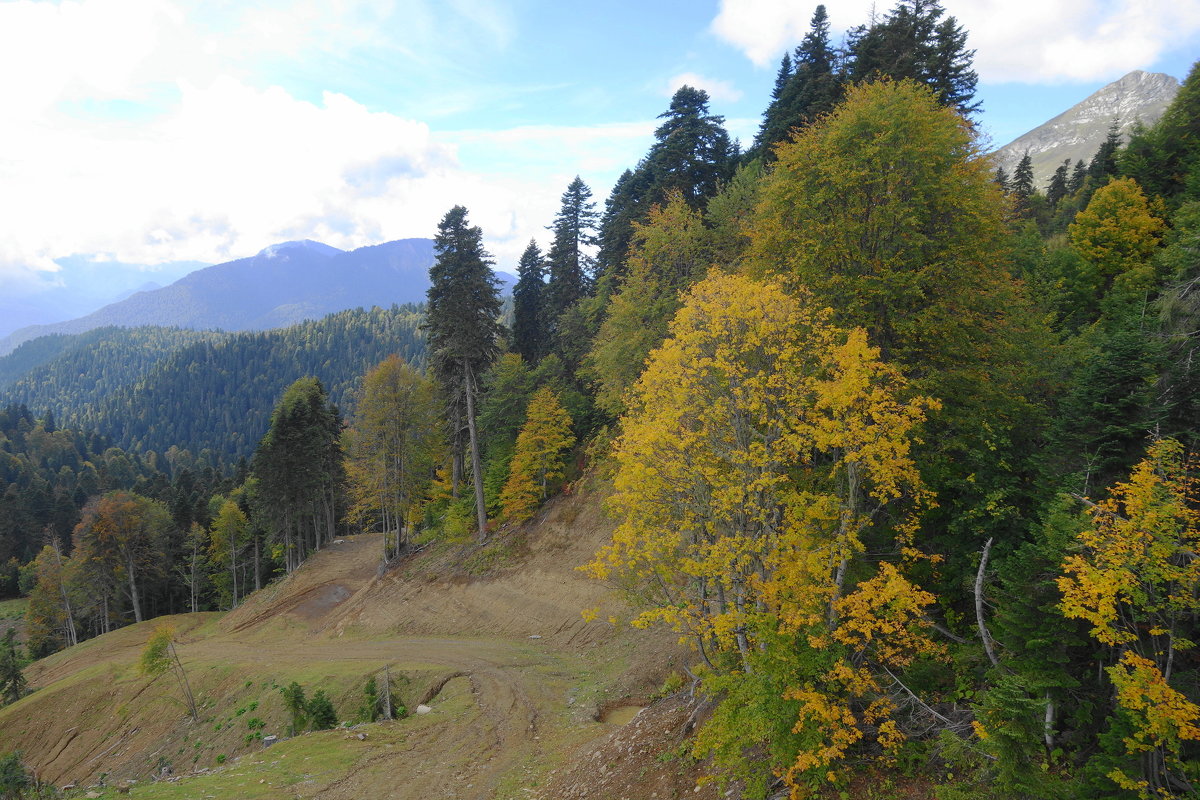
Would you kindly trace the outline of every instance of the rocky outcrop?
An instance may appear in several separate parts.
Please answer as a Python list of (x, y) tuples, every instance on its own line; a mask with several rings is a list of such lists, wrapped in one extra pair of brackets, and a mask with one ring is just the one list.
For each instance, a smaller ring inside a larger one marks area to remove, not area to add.
[(1159, 119), (1179, 89), (1179, 82), (1169, 74), (1134, 71), (1109, 84), (1066, 111), (996, 151), (993, 155), (996, 164), (1003, 167), (1010, 175), (1026, 151), (1030, 153), (1035, 177), (1035, 185), (1043, 190), (1057, 166), (1067, 159), (1073, 164), (1081, 158), (1086, 164), (1104, 141), (1112, 124), (1116, 121), (1121, 132), (1126, 135), (1138, 121), (1149, 126)]

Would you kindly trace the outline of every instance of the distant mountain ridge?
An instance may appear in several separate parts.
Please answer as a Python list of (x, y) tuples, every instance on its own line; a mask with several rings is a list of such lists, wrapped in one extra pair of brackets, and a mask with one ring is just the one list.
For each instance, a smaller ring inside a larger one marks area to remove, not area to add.
[[(22, 343), (48, 334), (78, 334), (101, 327), (171, 326), (199, 330), (251, 331), (285, 327), (347, 309), (424, 302), (429, 285), (428, 271), (434, 260), (433, 240), (415, 237), (346, 251), (307, 239), (268, 246), (254, 256), (199, 269), (165, 287), (138, 293), (79, 318), (65, 322), (25, 327), (0, 340), (0, 356), (11, 352)], [(510, 290), (515, 277), (497, 272), (506, 290)]]
[(1102, 88), (1066, 111), (995, 151), (992, 156), (994, 162), (1010, 175), (1027, 150), (1030, 154), (1037, 188), (1044, 190), (1047, 182), (1059, 165), (1068, 158), (1072, 164), (1081, 159), (1087, 164), (1105, 139), (1112, 124), (1116, 121), (1122, 134), (1127, 136), (1131, 128), (1139, 122), (1147, 126), (1157, 121), (1178, 92), (1179, 82), (1175, 77), (1161, 73), (1148, 73), (1140, 70), (1132, 72)]

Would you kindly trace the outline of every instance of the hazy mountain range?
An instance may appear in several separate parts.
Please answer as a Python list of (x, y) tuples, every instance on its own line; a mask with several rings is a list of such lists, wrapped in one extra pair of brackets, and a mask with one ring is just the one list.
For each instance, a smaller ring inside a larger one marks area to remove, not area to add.
[[(51, 334), (75, 334), (107, 326), (174, 326), (192, 329), (219, 329), (229, 331), (264, 330), (286, 326), (346, 309), (423, 302), (429, 285), (428, 271), (434, 260), (433, 241), (416, 237), (345, 251), (308, 239), (269, 246), (253, 256), (197, 270), (167, 286), (140, 291), (89, 314), (69, 321), (23, 327), (0, 339), (0, 355), (7, 354), (25, 341)], [(510, 291), (516, 277), (498, 272), (504, 293)]]
[(1087, 164), (1105, 139), (1111, 126), (1116, 122), (1122, 134), (1126, 134), (1138, 123), (1149, 126), (1159, 119), (1180, 88), (1178, 79), (1166, 74), (1135, 71), (1109, 84), (1057, 116), (995, 151), (993, 158), (1010, 176), (1025, 152), (1030, 153), (1035, 179), (1035, 186), (1043, 190), (1054, 171), (1067, 158), (1072, 164), (1081, 159)]

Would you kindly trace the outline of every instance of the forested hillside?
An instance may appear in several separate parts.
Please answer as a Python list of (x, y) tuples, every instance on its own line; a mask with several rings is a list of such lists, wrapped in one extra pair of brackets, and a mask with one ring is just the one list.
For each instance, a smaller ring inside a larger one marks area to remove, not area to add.
[(118, 389), (136, 382), (154, 367), (180, 349), (192, 343), (221, 340), (226, 334), (214, 331), (193, 331), (180, 329), (144, 326), (135, 328), (106, 327), (75, 335), (58, 334), (45, 336), (24, 343), (11, 353), (0, 358), (0, 392), (15, 398), (26, 398), (40, 406), (52, 398), (64, 407), (94, 404)]
[[(207, 451), (210, 462), (231, 464), (250, 455), (266, 429), (270, 410), (288, 385), (305, 374), (320, 377), (337, 404), (352, 404), (351, 391), (366, 368), (394, 352), (415, 363), (423, 361), (423, 337), (419, 330), (422, 314), (416, 306), (347, 311), (288, 328), (259, 333), (221, 334), (155, 328), (109, 329), (103, 336), (92, 333), (72, 337), (78, 344), (0, 392), (5, 401), (21, 403), (41, 414), (52, 412), (61, 424), (99, 432), (128, 450), (163, 453), (172, 447), (198, 454)], [(23, 346), (5, 359), (15, 359), (44, 340), (38, 339)]]
[[(420, 544), (456, 542), (483, 560), (499, 526), (515, 537), (548, 499), (584, 480), (606, 492), (615, 534), (583, 569), (625, 595), (634, 627), (667, 626), (692, 647), (682, 690), (703, 698), (692, 735), (662, 757), (702, 761), (749, 799), (847, 796), (855, 779), (886, 797), (1134, 799), (1197, 796), (1200, 767), (1200, 68), (1195, 66), (1161, 120), (1123, 146), (1114, 132), (1087, 163), (1062, 164), (1045, 187), (1036, 186), (1028, 157), (1010, 175), (985, 157), (974, 125), (976, 77), (966, 31), (934, 1), (903, 0), (834, 47), (824, 6), (817, 6), (809, 32), (783, 60), (757, 139), (741, 154), (702, 90), (685, 86), (672, 96), (647, 154), (623, 175), (600, 211), (580, 176), (566, 185), (547, 249), (532, 241), (522, 258), (508, 326), (482, 231), (459, 204), (437, 226), (427, 306), (347, 312), (280, 331), (196, 341), (93, 405), (54, 405), (59, 389), (44, 383), (19, 396), (39, 417), (102, 433), (173, 474), (157, 476), (126, 460), (125, 481), (82, 480), (100, 447), (63, 433), (63, 467), (44, 455), (55, 422), (12, 409), (7, 457), (22, 480), (63, 509), (29, 568), (31, 647), (39, 654), (164, 610), (227, 608), (348, 530), (382, 532), (381, 576)], [(22, 521), (11, 551), (26, 560), (33, 537)], [(249, 456), (226, 480), (211, 467)]]

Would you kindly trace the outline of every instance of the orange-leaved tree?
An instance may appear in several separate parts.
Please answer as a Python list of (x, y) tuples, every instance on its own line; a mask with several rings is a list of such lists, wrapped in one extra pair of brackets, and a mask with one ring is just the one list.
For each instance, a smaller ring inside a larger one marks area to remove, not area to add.
[[(882, 362), (861, 329), (842, 330), (830, 324), (829, 313), (771, 283), (715, 273), (690, 290), (661, 347), (652, 352), (634, 390), (615, 453), (618, 465), (611, 507), (620, 520), (612, 542), (585, 568), (596, 577), (615, 579), (639, 594), (644, 607), (633, 624), (668, 623), (694, 643), (707, 666), (709, 688), (728, 697), (699, 735), (697, 748), (765, 790), (763, 769), (746, 770), (745, 747), (766, 745), (775, 772), (801, 788), (813, 775), (826, 776), (847, 747), (868, 735), (888, 749), (904, 738), (889, 715), (887, 672), (932, 649), (921, 609), (934, 599), (911, 583), (895, 565), (866, 556), (866, 540), (900, 564), (917, 555), (909, 539), (912, 503), (927, 500), (908, 450), (931, 400), (904, 399), (905, 381), (897, 370)], [(789, 729), (767, 734), (782, 712), (792, 714)], [(759, 687), (757, 700), (746, 695), (746, 686)], [(892, 525), (876, 524), (890, 513)]]

